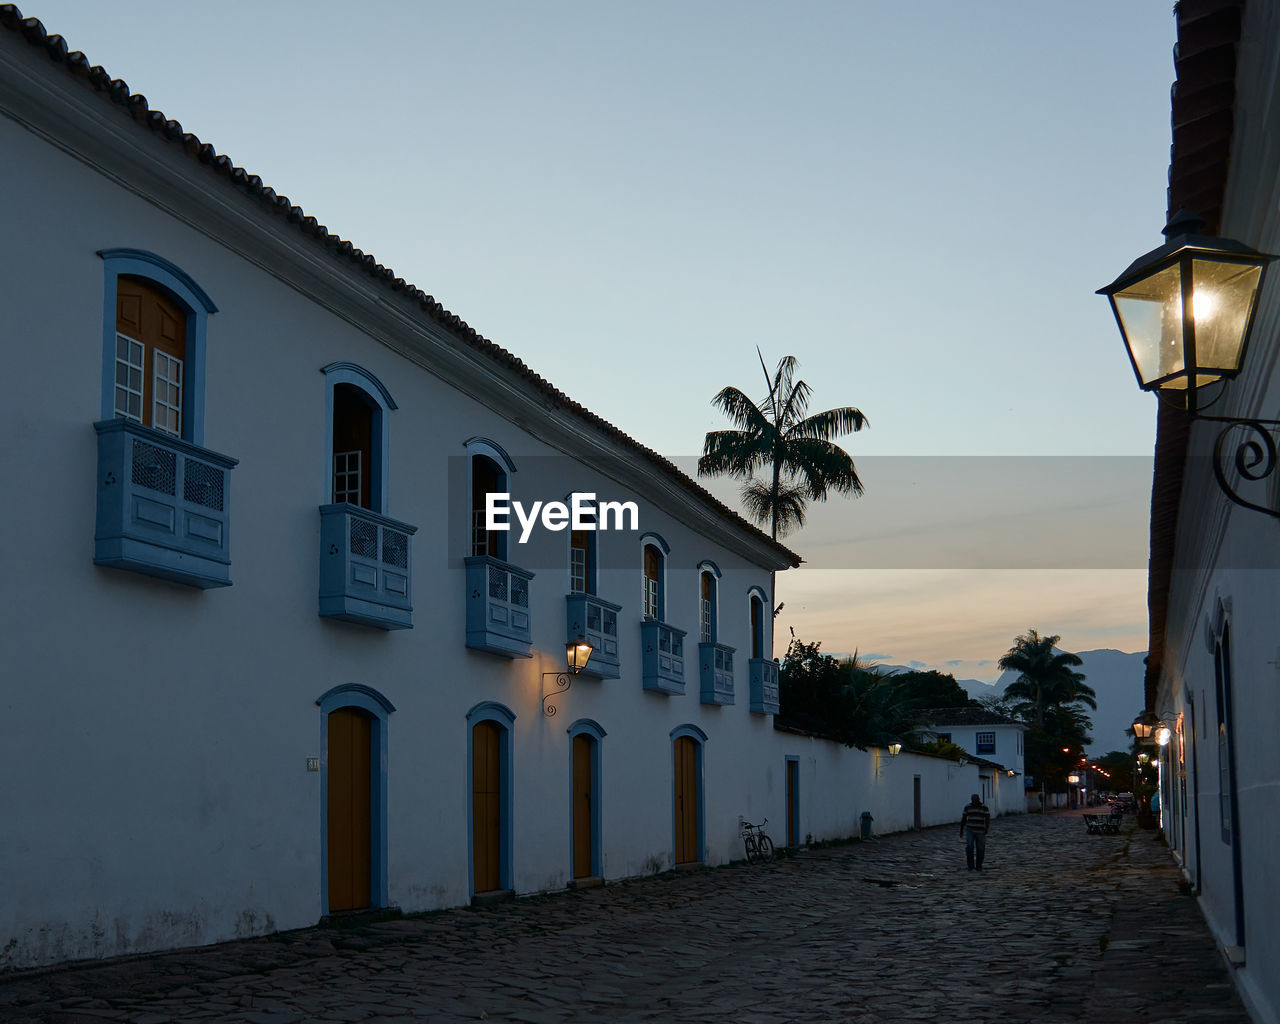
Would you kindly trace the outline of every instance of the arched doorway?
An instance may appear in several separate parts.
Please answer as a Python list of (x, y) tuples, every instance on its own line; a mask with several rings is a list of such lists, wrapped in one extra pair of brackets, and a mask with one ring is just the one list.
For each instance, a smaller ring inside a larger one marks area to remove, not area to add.
[(682, 726), (672, 732), (673, 770), (674, 863), (678, 865), (697, 863), (702, 861), (703, 833), (702, 784), (703, 777), (702, 754), (706, 735), (695, 726)]
[(512, 857), (512, 734), (515, 716), (507, 707), (495, 702), (484, 702), (472, 708), (468, 715), (468, 790), (469, 806), (468, 839), (470, 854), (471, 891), (473, 895), (513, 889)]
[(322, 842), (321, 882), (322, 914), (387, 905), (386, 837), (387, 833), (387, 757), (388, 717), (396, 708), (380, 692), (361, 684), (344, 684), (329, 691), (316, 701), (322, 713), (322, 737), (325, 751), (321, 790)]
[(589, 719), (580, 719), (567, 729), (571, 739), (571, 875), (574, 880), (603, 876), (601, 801), (602, 774), (601, 763), (601, 741), (606, 733), (597, 723)]

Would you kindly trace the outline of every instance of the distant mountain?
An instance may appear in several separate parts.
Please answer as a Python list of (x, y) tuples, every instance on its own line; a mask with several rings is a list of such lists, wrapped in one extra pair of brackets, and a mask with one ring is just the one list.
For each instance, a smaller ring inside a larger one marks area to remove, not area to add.
[[(1097, 692), (1097, 711), (1085, 710), (1094, 725), (1089, 732), (1095, 740), (1087, 749), (1089, 756), (1099, 756), (1113, 750), (1129, 750), (1130, 740), (1125, 734), (1143, 705), (1143, 684), (1145, 652), (1127, 653), (1111, 649), (1077, 652), (1083, 663), (1078, 670), (1086, 676), (1086, 683)], [(974, 679), (956, 679), (972, 698), (1002, 694), (1006, 686), (1016, 678), (1016, 673), (1006, 671), (993, 684)], [(878, 667), (885, 671), (912, 671), (906, 666), (883, 665)]]

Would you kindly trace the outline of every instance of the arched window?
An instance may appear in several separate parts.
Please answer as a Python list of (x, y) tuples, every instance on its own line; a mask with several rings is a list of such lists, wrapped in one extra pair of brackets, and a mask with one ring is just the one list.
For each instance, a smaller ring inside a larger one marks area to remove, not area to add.
[(598, 530), (582, 530), (570, 529), (569, 534), (569, 573), (570, 579), (569, 594), (597, 594), (598, 544)]
[(487, 556), (507, 561), (507, 531), (488, 531), (487, 526), (487, 495), (491, 493), (510, 493), (509, 474), (515, 472), (515, 465), (505, 451), (494, 442), (484, 438), (475, 437), (467, 440), (470, 502), (470, 531), (468, 554), (472, 556)]
[(699, 563), (699, 608), (700, 642), (705, 643), (717, 642), (718, 626), (717, 622), (718, 582), (721, 574), (717, 566), (708, 560)]
[(208, 315), (217, 311), (209, 297), (184, 271), (161, 257), (143, 250), (113, 249), (99, 252), (105, 266), (102, 407), (102, 419), (124, 418), (203, 446), (205, 336)]
[(759, 659), (767, 657), (766, 650), (766, 634), (765, 603), (763, 593), (758, 587), (753, 587), (750, 594), (751, 658)]
[(334, 504), (347, 503), (382, 514), (387, 514), (387, 482), (389, 413), (397, 407), (389, 392), (373, 374), (353, 362), (336, 362), (323, 367), (327, 388), (327, 450), (329, 454), (327, 472), (329, 497)]
[(665, 611), (665, 561), (670, 549), (664, 540), (657, 534), (646, 534), (641, 538), (642, 554), (642, 615), (645, 620), (664, 621)]

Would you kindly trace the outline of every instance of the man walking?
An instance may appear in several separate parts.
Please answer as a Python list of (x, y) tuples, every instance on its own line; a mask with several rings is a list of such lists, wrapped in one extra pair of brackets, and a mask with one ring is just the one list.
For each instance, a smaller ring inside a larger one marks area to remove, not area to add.
[(990, 812), (987, 806), (982, 803), (979, 794), (972, 794), (970, 802), (963, 810), (960, 825), (961, 834), (965, 840), (965, 850), (968, 869), (981, 871), (985, 853), (985, 840), (990, 827)]

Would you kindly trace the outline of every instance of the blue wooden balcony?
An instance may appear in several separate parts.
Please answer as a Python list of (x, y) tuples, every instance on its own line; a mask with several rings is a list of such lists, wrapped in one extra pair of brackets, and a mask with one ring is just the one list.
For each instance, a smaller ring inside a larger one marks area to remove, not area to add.
[(657, 620), (646, 620), (641, 623), (642, 668), (643, 689), (655, 692), (678, 695), (685, 693), (685, 679), (683, 649), (686, 632)]
[(734, 705), (734, 648), (713, 642), (701, 642), (699, 646), (700, 680), (701, 703), (719, 705)]
[(237, 461), (124, 418), (95, 422), (98, 439), (95, 563), (137, 572), (201, 588), (230, 586), (229, 572), (230, 472)]
[(581, 674), (607, 678), (619, 678), (621, 673), (618, 645), (617, 617), (622, 607), (605, 601), (594, 595), (579, 593), (566, 595), (567, 642), (574, 642), (580, 634), (595, 648)]
[(412, 627), (411, 580), (411, 538), (417, 528), (348, 503), (320, 505), (321, 534), (319, 589), (319, 615), (389, 630)]
[(750, 711), (757, 713), (777, 714), (779, 710), (779, 664), (771, 659), (754, 658), (749, 660), (750, 700)]
[(530, 583), (533, 573), (492, 557), (483, 555), (464, 558), (466, 583), (466, 647), (508, 657), (531, 657), (530, 607)]

